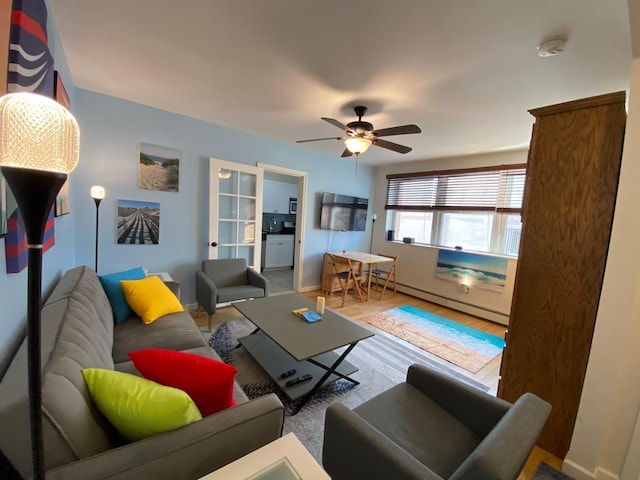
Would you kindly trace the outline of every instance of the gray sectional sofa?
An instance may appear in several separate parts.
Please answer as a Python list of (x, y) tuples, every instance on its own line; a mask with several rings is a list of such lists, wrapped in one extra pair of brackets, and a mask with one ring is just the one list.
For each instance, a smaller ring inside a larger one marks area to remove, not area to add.
[[(193, 353), (220, 360), (206, 343), (199, 329), (187, 312), (167, 315), (146, 326), (135, 316), (115, 325), (110, 304), (95, 272), (87, 267), (77, 267), (67, 272), (58, 283), (42, 309), (43, 422), (46, 468), (48, 480), (65, 479), (196, 479), (260, 447), (281, 436), (285, 409), (274, 394), (249, 401), (236, 383), (234, 394), (235, 406), (178, 429), (130, 443), (124, 442), (93, 404), (81, 372), (82, 368), (103, 368), (139, 374), (126, 354), (131, 351), (147, 348), (162, 348)], [(26, 341), (24, 342), (0, 384), (0, 449), (25, 479), (31, 474), (29, 432)], [(166, 283), (176, 293), (180, 287), (174, 282)]]

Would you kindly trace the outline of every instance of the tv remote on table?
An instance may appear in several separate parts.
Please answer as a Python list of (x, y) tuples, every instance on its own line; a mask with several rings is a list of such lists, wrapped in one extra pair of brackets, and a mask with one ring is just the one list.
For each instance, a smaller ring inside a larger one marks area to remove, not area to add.
[(281, 374), (280, 377), (281, 378), (283, 379), (291, 376), (295, 374), (296, 373), (296, 369), (291, 369)]
[(303, 382), (311, 380), (313, 378), (311, 374), (305, 374), (305, 375), (289, 380), (284, 384), (288, 387), (293, 386)]

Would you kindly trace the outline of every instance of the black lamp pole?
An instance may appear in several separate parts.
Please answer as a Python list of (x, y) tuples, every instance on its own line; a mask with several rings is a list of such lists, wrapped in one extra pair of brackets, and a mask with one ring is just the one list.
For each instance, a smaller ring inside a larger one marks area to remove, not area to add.
[(99, 208), (102, 198), (99, 198), (93, 197), (96, 207), (96, 220), (95, 243), (95, 268), (96, 274), (98, 271), (98, 244), (99, 222)]
[(13, 193), (24, 223), (28, 245), (28, 282), (27, 327), (29, 407), (33, 473), (33, 479), (40, 480), (45, 478), (42, 420), (42, 405), (41, 346), (41, 295), (42, 273), (42, 253), (45, 225), (57, 194), (67, 178), (66, 174), (62, 173), (3, 166), (1, 171)]
[(374, 232), (375, 222), (377, 218), (377, 214), (373, 214), (372, 217), (372, 225), (371, 236), (369, 252), (371, 255), (372, 251), (372, 248)]

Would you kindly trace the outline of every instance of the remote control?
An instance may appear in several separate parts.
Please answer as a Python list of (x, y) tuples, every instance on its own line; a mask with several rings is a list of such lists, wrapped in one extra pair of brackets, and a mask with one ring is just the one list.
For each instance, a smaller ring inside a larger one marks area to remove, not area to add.
[(281, 374), (280, 377), (281, 378), (283, 379), (291, 376), (295, 374), (296, 373), (296, 369), (291, 369)]
[(296, 385), (303, 382), (311, 380), (313, 378), (311, 374), (305, 374), (305, 375), (292, 379), (286, 382), (285, 385), (288, 387)]

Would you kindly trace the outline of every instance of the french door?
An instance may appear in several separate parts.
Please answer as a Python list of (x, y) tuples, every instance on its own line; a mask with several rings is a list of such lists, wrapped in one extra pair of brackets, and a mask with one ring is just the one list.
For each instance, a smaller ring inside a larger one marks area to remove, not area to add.
[(262, 200), (263, 170), (257, 167), (210, 158), (209, 236), (209, 259), (245, 258), (248, 265), (260, 271), (261, 238), (262, 226)]

